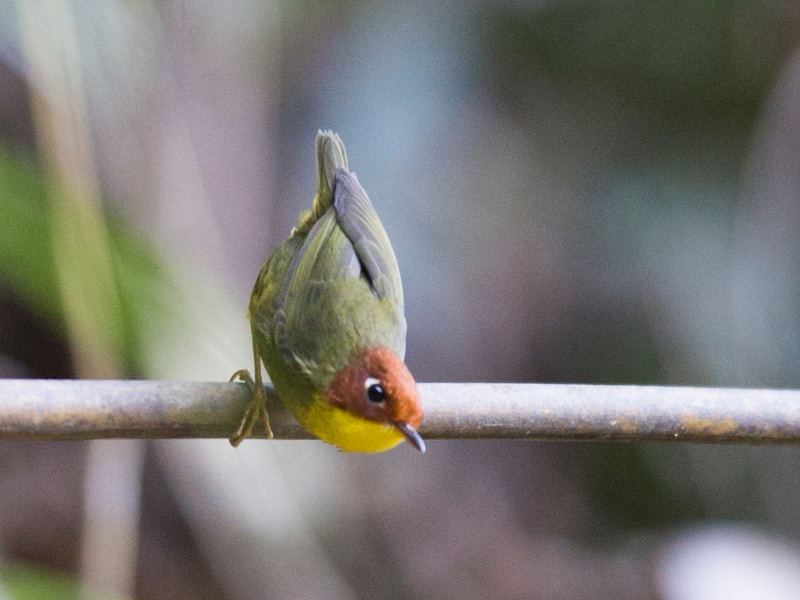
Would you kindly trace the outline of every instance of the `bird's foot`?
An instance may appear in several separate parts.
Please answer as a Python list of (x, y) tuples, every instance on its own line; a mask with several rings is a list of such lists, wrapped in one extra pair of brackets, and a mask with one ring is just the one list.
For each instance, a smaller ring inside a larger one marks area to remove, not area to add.
[(231, 444), (235, 447), (239, 445), (243, 440), (251, 436), (255, 423), (261, 419), (268, 439), (273, 439), (273, 433), (270, 426), (269, 417), (266, 407), (267, 396), (263, 386), (256, 383), (250, 373), (248, 369), (242, 369), (233, 374), (230, 381), (234, 381), (238, 379), (248, 385), (252, 393), (252, 398), (237, 430), (229, 439)]

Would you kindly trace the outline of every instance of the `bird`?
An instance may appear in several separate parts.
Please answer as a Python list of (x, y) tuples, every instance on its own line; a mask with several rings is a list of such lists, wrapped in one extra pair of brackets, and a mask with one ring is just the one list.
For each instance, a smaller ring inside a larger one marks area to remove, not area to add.
[(262, 421), (268, 437), (272, 437), (261, 374), (262, 362), (282, 404), (287, 408), (306, 430), (320, 439), (348, 452), (383, 452), (405, 441), (423, 453), (426, 445), (418, 430), (425, 417), (417, 385), (404, 360), (407, 332), (401, 276), (389, 238), (357, 175), (349, 170), (346, 149), (339, 135), (331, 131), (318, 131), (315, 142), (318, 182), (311, 209), (301, 214), (297, 225), (263, 265), (254, 285), (248, 307), (254, 358), (254, 378), (246, 368), (235, 372), (230, 381), (243, 380), (252, 389), (252, 399), (230, 441), (235, 446), (251, 435), (255, 422)]

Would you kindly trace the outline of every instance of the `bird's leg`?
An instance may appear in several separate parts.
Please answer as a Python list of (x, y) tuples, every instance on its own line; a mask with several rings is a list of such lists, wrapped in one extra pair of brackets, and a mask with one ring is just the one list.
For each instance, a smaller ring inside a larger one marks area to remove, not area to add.
[(259, 355), (255, 332), (252, 335), (255, 369), (255, 381), (247, 369), (242, 369), (233, 374), (230, 381), (239, 379), (248, 385), (252, 393), (251, 401), (236, 432), (229, 438), (232, 445), (236, 447), (245, 439), (251, 436), (254, 425), (258, 420), (262, 421), (268, 439), (273, 439), (273, 433), (270, 426), (269, 417), (266, 407), (267, 396), (262, 381)]

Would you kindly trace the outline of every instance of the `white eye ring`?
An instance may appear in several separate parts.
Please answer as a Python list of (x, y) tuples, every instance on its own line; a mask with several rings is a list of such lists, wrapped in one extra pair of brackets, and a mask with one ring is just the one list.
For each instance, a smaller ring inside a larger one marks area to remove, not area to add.
[(386, 399), (386, 391), (378, 379), (374, 378), (368, 378), (365, 380), (366, 392), (366, 396), (367, 400), (376, 405), (383, 405)]

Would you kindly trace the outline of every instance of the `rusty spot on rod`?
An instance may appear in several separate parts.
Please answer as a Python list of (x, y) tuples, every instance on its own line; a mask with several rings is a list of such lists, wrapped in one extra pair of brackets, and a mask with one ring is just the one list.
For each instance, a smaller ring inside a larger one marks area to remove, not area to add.
[(680, 425), (681, 435), (718, 437), (725, 437), (734, 435), (743, 428), (737, 420), (730, 416), (715, 420), (714, 419), (698, 417), (693, 415), (686, 415), (681, 418)]

